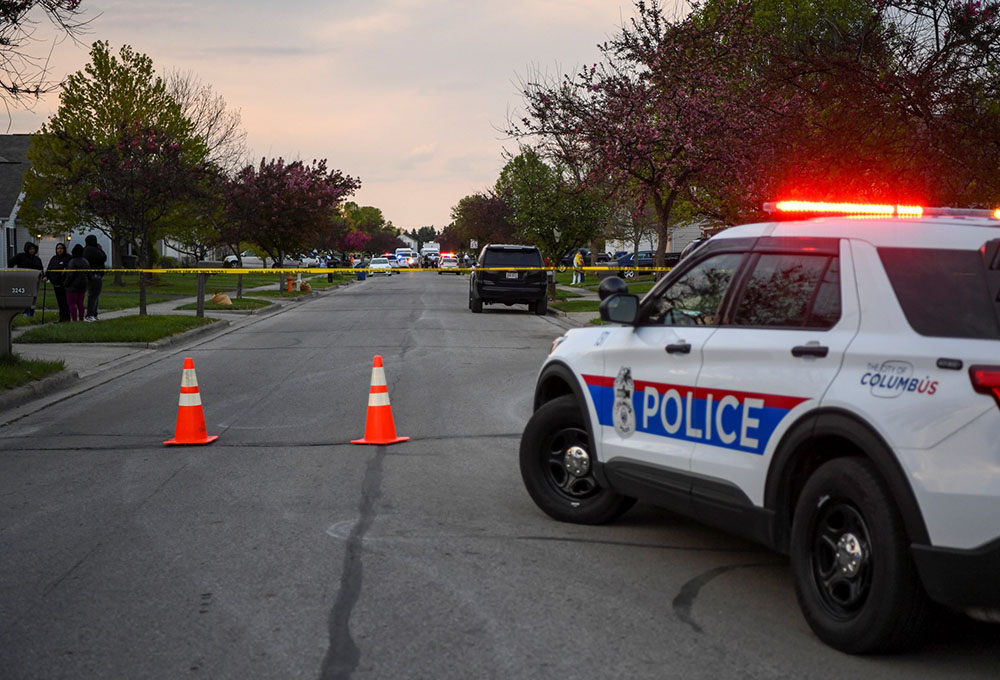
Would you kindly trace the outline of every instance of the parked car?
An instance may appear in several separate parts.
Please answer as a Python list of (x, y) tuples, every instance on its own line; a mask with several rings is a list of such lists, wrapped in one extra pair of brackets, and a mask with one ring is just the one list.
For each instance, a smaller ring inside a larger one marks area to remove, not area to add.
[(393, 272), (389, 259), (384, 257), (372, 258), (368, 264), (369, 274), (373, 276), (377, 274), (383, 274), (391, 276)]
[(617, 263), (620, 268), (618, 274), (621, 278), (630, 279), (635, 278), (637, 272), (628, 270), (627, 268), (644, 267), (652, 267), (655, 251), (651, 250), (642, 250), (637, 253), (628, 253), (618, 258)]
[[(651, 250), (643, 250), (636, 253), (630, 253), (621, 257), (617, 261), (619, 267), (621, 268), (617, 274), (621, 277), (627, 279), (635, 278), (638, 272), (626, 269), (637, 267), (641, 268), (654, 266), (655, 251)], [(665, 253), (664, 267), (673, 267), (680, 261), (681, 253)]]
[(299, 256), (298, 261), (301, 267), (310, 268), (319, 267), (321, 261), (320, 256), (308, 254), (303, 254)]
[(231, 268), (239, 267), (242, 260), (242, 268), (262, 268), (266, 266), (264, 259), (249, 251), (243, 251), (238, 259), (236, 255), (229, 255), (224, 258), (224, 266)]
[[(526, 304), (531, 312), (541, 316), (547, 314), (547, 273), (543, 268), (542, 255), (537, 247), (526, 245), (504, 245), (492, 244), (483, 247), (470, 278), (469, 307), (474, 313), (481, 313), (485, 304), (502, 303), (508, 306), (515, 304)], [(512, 269), (520, 267), (526, 269)]]

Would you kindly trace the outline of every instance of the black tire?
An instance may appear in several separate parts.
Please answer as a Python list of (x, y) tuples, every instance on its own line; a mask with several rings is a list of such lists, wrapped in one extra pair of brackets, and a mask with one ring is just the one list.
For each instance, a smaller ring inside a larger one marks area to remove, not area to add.
[[(629, 509), (636, 501), (599, 485), (593, 473), (593, 457), (584, 417), (574, 396), (568, 395), (551, 400), (540, 407), (529, 420), (521, 437), (519, 460), (522, 479), (529, 494), (541, 510), (557, 520), (582, 524), (603, 524), (616, 518)], [(590, 463), (582, 471), (578, 464), (576, 474), (570, 472), (567, 466), (573, 462), (565, 456), (571, 448), (578, 449), (577, 464), (581, 455)]]
[(534, 309), (532, 310), (536, 315), (543, 316), (547, 314), (547, 298), (543, 298), (535, 303), (534, 304)]
[(798, 601), (808, 623), (819, 638), (836, 649), (855, 654), (901, 650), (912, 646), (921, 640), (931, 613), (931, 606), (919, 580), (909, 549), (910, 543), (891, 494), (871, 462), (863, 458), (839, 458), (824, 464), (808, 479), (797, 502), (792, 526), (790, 559)]
[(470, 293), (470, 308), (473, 313), (481, 313), (483, 310), (483, 305), (482, 301), (474, 291)]
[(440, 275), (443, 273), (440, 271), (438, 271), (437, 274)]

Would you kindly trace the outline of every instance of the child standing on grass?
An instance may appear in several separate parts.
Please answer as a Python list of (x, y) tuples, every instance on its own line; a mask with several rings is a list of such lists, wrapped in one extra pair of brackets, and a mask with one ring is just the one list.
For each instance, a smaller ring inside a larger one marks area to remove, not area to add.
[(89, 261), (83, 257), (84, 247), (77, 243), (71, 251), (72, 257), (68, 264), (62, 281), (66, 291), (66, 297), (72, 321), (83, 321), (85, 312), (84, 307), (84, 299), (88, 281), (88, 275), (87, 271), (91, 266)]

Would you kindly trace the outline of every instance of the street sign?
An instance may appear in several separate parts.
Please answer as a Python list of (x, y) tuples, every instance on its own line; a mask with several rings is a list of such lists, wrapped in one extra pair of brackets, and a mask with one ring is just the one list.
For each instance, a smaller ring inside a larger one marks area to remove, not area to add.
[(478, 243), (476, 239), (471, 239), (470, 242), (470, 249), (474, 249), (478, 247)]

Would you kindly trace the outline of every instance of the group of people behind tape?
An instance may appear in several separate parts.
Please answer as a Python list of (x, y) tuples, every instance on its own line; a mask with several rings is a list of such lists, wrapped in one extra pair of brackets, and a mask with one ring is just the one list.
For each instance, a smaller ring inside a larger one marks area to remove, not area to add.
[[(56, 243), (55, 253), (44, 270), (36, 244), (30, 242), (26, 243), (23, 250), (8, 261), (8, 267), (43, 270), (45, 278), (52, 286), (59, 310), (59, 322), (82, 321), (92, 322), (98, 320), (98, 301), (102, 289), (105, 264), (108, 258), (93, 234), (85, 238), (85, 247), (77, 243), (68, 253), (65, 243)], [(34, 307), (24, 311), (25, 316), (34, 316)]]

